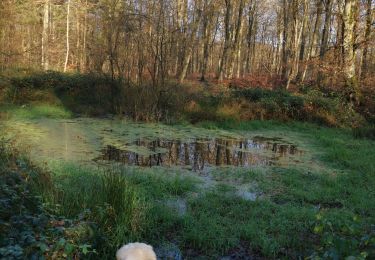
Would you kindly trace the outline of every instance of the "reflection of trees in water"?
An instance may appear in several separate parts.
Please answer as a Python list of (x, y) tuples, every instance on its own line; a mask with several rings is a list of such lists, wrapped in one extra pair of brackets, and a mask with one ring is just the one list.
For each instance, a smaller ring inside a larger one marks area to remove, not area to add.
[[(181, 142), (180, 140), (172, 141), (160, 139), (151, 141), (138, 139), (134, 144), (140, 147), (147, 147), (151, 154), (147, 155), (139, 154), (135, 152), (120, 150), (112, 146), (108, 146), (103, 152), (103, 156), (97, 159), (116, 161), (122, 162), (129, 165), (146, 166), (157, 166), (162, 165), (166, 166), (179, 165), (190, 165), (195, 170), (201, 170), (208, 165), (228, 165), (241, 166), (264, 165), (268, 165), (281, 158), (300, 153), (294, 145), (284, 144), (269, 141), (239, 140), (225, 140), (219, 139), (193, 140), (190, 142)], [(257, 153), (262, 150), (272, 151), (270, 156), (264, 155)], [(161, 149), (165, 150), (165, 152), (157, 152)]]

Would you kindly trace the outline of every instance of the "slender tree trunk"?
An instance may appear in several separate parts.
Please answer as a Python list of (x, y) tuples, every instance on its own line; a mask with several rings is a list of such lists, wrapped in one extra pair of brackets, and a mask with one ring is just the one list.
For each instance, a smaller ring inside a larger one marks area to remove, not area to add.
[(183, 9), (183, 0), (176, 0), (176, 28), (175, 28), (177, 36), (176, 39), (176, 48), (175, 46), (176, 52), (175, 63), (174, 67), (175, 75), (177, 76), (179, 73), (179, 66), (181, 59), (182, 59), (180, 54), (181, 52), (180, 48), (181, 44), (181, 40), (184, 38), (183, 35)]
[(278, 5), (277, 10), (277, 19), (278, 23), (277, 27), (278, 33), (278, 37), (277, 54), (278, 52), (277, 59), (277, 68), (276, 73), (280, 75), (282, 71), (282, 65), (283, 47), (282, 49), (283, 43), (283, 34), (282, 21), (283, 19), (282, 10)]
[(228, 77), (233, 79), (234, 68), (237, 58), (239, 58), (240, 47), (242, 40), (242, 28), (243, 20), (242, 15), (243, 17), (244, 4), (244, 0), (240, 0), (238, 14), (235, 36), (231, 53), (231, 64), (230, 64)]
[[(203, 55), (201, 71), (201, 81), (205, 81), (205, 77), (207, 70), (209, 54), (209, 50), (210, 36), (211, 29), (210, 26), (212, 18), (212, 15), (207, 16), (206, 14), (203, 18), (203, 29), (202, 27), (203, 35)], [(204, 4), (204, 8), (205, 12), (209, 7), (208, 6), (208, 2), (209, 1), (205, 0)]]
[(44, 70), (48, 70), (49, 68), (48, 46), (49, 44), (49, 4), (50, 6), (49, 0), (46, 0), (44, 6), (43, 24), (42, 41), (41, 47), (42, 49), (42, 66)]
[(323, 4), (322, 0), (318, 0), (317, 6), (317, 10), (314, 28), (311, 41), (308, 55), (307, 60), (302, 77), (302, 82), (305, 80), (307, 71), (309, 67), (309, 62), (316, 54), (318, 46), (319, 38), (319, 34), (321, 23), (321, 16), (322, 12)]
[(367, 0), (366, 22), (366, 26), (364, 38), (365, 43), (364, 44), (361, 60), (361, 73), (359, 73), (359, 78), (365, 77), (367, 73), (368, 65), (368, 51), (371, 37), (371, 29), (373, 21), (372, 10), (372, 0)]
[(345, 0), (344, 15), (343, 14), (344, 28), (344, 65), (343, 69), (345, 77), (346, 82), (345, 82), (347, 90), (349, 91), (349, 94), (352, 101), (356, 100), (359, 96), (359, 92), (357, 79), (356, 74), (355, 48), (355, 41), (356, 41), (355, 37), (356, 19), (357, 19), (356, 15), (358, 6), (357, 0)]
[(81, 67), (80, 64), (81, 58), (80, 60), (80, 55), (81, 37), (81, 33), (80, 14), (78, 8), (76, 8), (76, 41), (75, 56), (76, 70), (79, 71), (80, 71)]
[(324, 56), (327, 50), (328, 46), (329, 35), (331, 22), (332, 8), (332, 0), (326, 0), (325, 7), (325, 20), (322, 35), (321, 45), (320, 52), (320, 58), (322, 59)]
[[(320, 62), (323, 62), (323, 60), (328, 48), (328, 44), (330, 28), (331, 21), (332, 7), (332, 0), (326, 0), (325, 7), (325, 20), (323, 29), (322, 38), (319, 58), (320, 56)], [(321, 68), (318, 73), (317, 79), (318, 85), (321, 85), (321, 81), (323, 80), (323, 74), (321, 70)]]
[(69, 57), (69, 47), (70, 49), (69, 39), (70, 21), (70, 1), (72, 0), (68, 0), (67, 4), (67, 8), (66, 25), (66, 54), (64, 68), (64, 72), (68, 71), (67, 70), (68, 61)]
[(248, 21), (248, 29), (246, 39), (247, 43), (246, 54), (246, 58), (245, 71), (246, 73), (250, 73), (251, 53), (251, 48), (254, 31), (254, 24), (255, 14), (256, 4), (256, 0), (252, 0), (251, 1), (249, 6)]
[[(298, 52), (300, 45), (302, 35), (303, 31), (304, 21), (300, 21), (298, 14), (299, 4), (299, 0), (295, 0), (293, 1), (292, 10), (292, 16), (294, 20), (294, 29), (293, 36), (294, 34), (293, 45), (292, 54), (291, 67), (286, 88), (289, 89), (290, 84), (292, 80), (294, 80), (297, 75), (299, 67), (299, 52)], [(307, 3), (308, 5), (307, 0), (305, 0), (303, 5), (304, 14), (306, 17)]]
[(231, 0), (225, 0), (226, 10), (224, 24), (225, 22), (225, 34), (223, 51), (221, 59), (221, 61), (218, 73), (218, 78), (220, 82), (224, 79), (224, 75), (226, 72), (227, 68), (228, 54), (230, 49), (232, 36), (231, 27), (230, 22), (231, 24), (232, 8), (232, 4)]
[[(191, 33), (189, 40), (186, 44), (185, 54), (182, 61), (182, 68), (181, 72), (179, 76), (179, 82), (183, 82), (184, 78), (185, 79), (189, 64), (192, 56), (194, 44), (195, 41), (198, 28), (201, 21), (202, 15), (201, 11), (198, 5), (196, 12), (197, 12), (197, 17), (195, 21), (193, 21)], [(199, 5), (199, 2), (195, 4)]]
[(312, 44), (312, 52), (311, 56), (314, 57), (316, 57), (319, 53), (320, 41), (320, 37), (321, 33), (320, 33), (322, 22), (323, 2), (325, 0), (317, 0), (318, 2), (317, 7), (317, 11), (315, 24), (314, 29), (314, 34)]
[(288, 15), (289, 17), (288, 9), (289, 3), (288, 5), (288, 0), (283, 0), (283, 32), (282, 51), (282, 77), (283, 79), (287, 79), (288, 75), (288, 65), (289, 55), (290, 51), (288, 47), (288, 32), (289, 20)]
[(241, 70), (242, 56), (241, 58), (242, 48), (241, 44), (242, 42), (242, 36), (243, 26), (241, 26), (240, 37), (240, 42), (238, 43), (236, 55), (236, 69), (235, 78), (240, 78), (241, 74)]
[[(305, 1), (305, 8), (303, 25), (301, 37), (301, 42), (299, 54), (299, 64), (300, 64), (304, 61), (306, 48), (306, 42), (308, 25), (309, 13), (309, 1)], [(297, 80), (301, 80), (303, 70), (300, 69), (301, 66), (299, 66), (297, 72), (297, 77), (296, 75)]]
[(88, 4), (88, 0), (86, 0), (85, 5), (85, 13), (84, 20), (83, 37), (83, 46), (82, 55), (82, 59), (81, 63), (83, 68), (83, 71), (86, 71), (87, 63), (87, 52), (86, 48), (87, 42), (87, 22)]

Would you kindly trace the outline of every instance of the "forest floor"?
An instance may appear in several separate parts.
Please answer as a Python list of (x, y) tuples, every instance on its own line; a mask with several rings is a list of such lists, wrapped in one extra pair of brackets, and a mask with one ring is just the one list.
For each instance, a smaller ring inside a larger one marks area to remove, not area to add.
[[(38, 249), (45, 257), (58, 254), (93, 258), (112, 259), (116, 249), (124, 243), (137, 240), (152, 244), (159, 255), (198, 259), (245, 259), (317, 257), (337, 259), (353, 256), (359, 259), (374, 257), (375, 235), (375, 157), (373, 140), (354, 138), (350, 130), (324, 127), (307, 123), (264, 121), (220, 122), (201, 122), (194, 126), (189, 124), (179, 125), (144, 124), (116, 119), (75, 118), (67, 111), (47, 106), (34, 109), (23, 107), (3, 108), (0, 115), (4, 147), (11, 150), (17, 149), (21, 154), (6, 153), (1, 148), (2, 177), (20, 172), (30, 190), (42, 203), (43, 210), (66, 223), (90, 223), (90, 229), (85, 236), (67, 237), (61, 247), (61, 240), (45, 242), (46, 249), (40, 245), (40, 235), (36, 235), (30, 243), (21, 243), (9, 225), (13, 220), (2, 215), (0, 229), (10, 237), (0, 239), (0, 255), (20, 254), (19, 247), (25, 256)], [(196, 150), (182, 163), (178, 159), (182, 152), (168, 152), (169, 158), (161, 157), (162, 162), (169, 165), (153, 166), (160, 160), (155, 155), (182, 144)], [(209, 153), (204, 156), (198, 148), (200, 143), (220, 149), (224, 147), (223, 158), (215, 158), (216, 165), (212, 165)], [(145, 160), (153, 167), (133, 166), (135, 155), (141, 162)], [(13, 213), (20, 216), (23, 210), (18, 207)], [(159, 142), (150, 150), (150, 145), (156, 138)], [(0, 192), (4, 203), (7, 195)], [(202, 166), (202, 157), (209, 162)]]

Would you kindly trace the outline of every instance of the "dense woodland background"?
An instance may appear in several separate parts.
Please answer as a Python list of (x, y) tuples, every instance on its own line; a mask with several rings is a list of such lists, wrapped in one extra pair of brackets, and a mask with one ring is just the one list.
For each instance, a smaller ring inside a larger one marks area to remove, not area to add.
[[(374, 32), (374, 2), (370, 0), (219, 0), (174, 0), (22, 0), (3, 0), (0, 4), (0, 69), (3, 73), (11, 68), (31, 68), (35, 70), (88, 73), (104, 76), (112, 82), (118, 82), (107, 89), (111, 96), (112, 110), (121, 111), (119, 95), (130, 86), (141, 88), (132, 91), (133, 96), (148, 96), (157, 102), (148, 110), (161, 110), (152, 108), (160, 106), (160, 97), (168, 95), (172, 90), (164, 87), (173, 81), (175, 85), (172, 92), (180, 91), (175, 86), (185, 82), (204, 82), (206, 86), (220, 84), (236, 88), (253, 88), (284, 89), (295, 92), (308, 89), (324, 90), (326, 96), (333, 92), (339, 93), (340, 97), (354, 106), (367, 118), (371, 117), (375, 85)], [(132, 105), (134, 112), (147, 101), (142, 100)], [(143, 116), (133, 115), (135, 119)], [(181, 86), (181, 92), (187, 91)], [(157, 118), (166, 116), (153, 115)]]
[(241, 78), (253, 74), (278, 76), (282, 80), (302, 82), (312, 80), (328, 84), (337, 84), (337, 80), (344, 76), (349, 80), (356, 75), (361, 81), (374, 71), (373, 26), (373, 0), (318, 0), (314, 1), (300, 0), (225, 0), (221, 1), (199, 0), (195, 1), (181, 0), (172, 1), (126, 0), (26, 0), (22, 1), (4, 0), (1, 4), (1, 68), (18, 65), (68, 71), (92, 71), (108, 73), (136, 82), (151, 78), (155, 81), (160, 81), (168, 77), (177, 77), (181, 81), (190, 76), (199, 77), (203, 80), (207, 77), (222, 79)]

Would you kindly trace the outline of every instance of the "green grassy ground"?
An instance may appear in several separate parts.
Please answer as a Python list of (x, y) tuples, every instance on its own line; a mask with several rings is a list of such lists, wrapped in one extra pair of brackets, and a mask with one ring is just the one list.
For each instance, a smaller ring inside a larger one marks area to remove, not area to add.
[[(83, 219), (94, 224), (95, 235), (91, 242), (97, 253), (94, 257), (112, 258), (117, 247), (126, 242), (140, 240), (157, 246), (165, 242), (172, 242), (180, 248), (184, 256), (192, 258), (216, 258), (236, 253), (240, 256), (249, 255), (265, 258), (275, 258), (296, 259), (300, 257), (339, 259), (351, 256), (361, 259), (374, 257), (375, 235), (375, 164), (374, 141), (354, 138), (349, 130), (326, 128), (311, 124), (297, 123), (286, 124), (272, 121), (232, 122), (227, 121), (222, 123), (202, 122), (201, 127), (213, 129), (223, 129), (237, 133), (270, 133), (293, 137), (304, 143), (312, 155), (312, 162), (306, 166), (270, 167), (244, 170), (224, 169), (215, 169), (212, 174), (217, 182), (212, 187), (205, 189), (201, 180), (182, 170), (173, 168), (169, 169), (158, 168), (142, 169), (121, 166), (101, 167), (86, 166), (53, 161), (48, 164), (48, 178), (38, 178), (33, 182), (34, 192), (42, 196), (45, 207), (50, 212), (73, 219)], [(249, 184), (259, 196), (255, 201), (245, 200), (235, 194), (235, 186)], [(164, 201), (181, 199), (186, 202), (186, 212), (179, 215), (175, 208), (165, 205)]]
[(6, 105), (0, 106), (0, 112), (4, 114), (4, 117), (19, 120), (45, 118), (58, 118), (56, 119), (70, 118), (74, 115), (71, 112), (63, 107), (58, 105), (46, 104), (35, 104), (33, 105), (18, 106), (16, 105)]
[[(374, 141), (363, 139), (362, 140), (353, 138), (350, 131), (341, 129), (331, 129), (308, 124), (293, 123), (289, 124), (283, 124), (276, 122), (246, 122), (238, 123), (228, 122), (223, 124), (202, 124), (209, 128), (239, 129), (245, 131), (264, 131), (275, 130), (302, 133), (311, 143), (311, 147), (318, 152), (314, 160), (321, 162), (327, 167), (328, 171), (305, 169), (281, 168), (273, 168), (265, 175), (261, 176), (257, 174), (253, 175), (261, 190), (268, 196), (262, 205), (266, 210), (259, 216), (260, 222), (266, 221), (266, 226), (258, 225), (254, 234), (264, 234), (263, 239), (270, 239), (267, 245), (257, 244), (259, 250), (269, 256), (276, 256), (282, 252), (288, 252), (291, 247), (291, 252), (307, 252), (311, 250), (317, 255), (342, 258), (351, 255), (362, 257), (370, 253), (374, 254), (374, 242), (375, 192), (373, 188), (375, 184), (375, 166)], [(254, 237), (250, 237), (247, 241), (253, 241)]]

